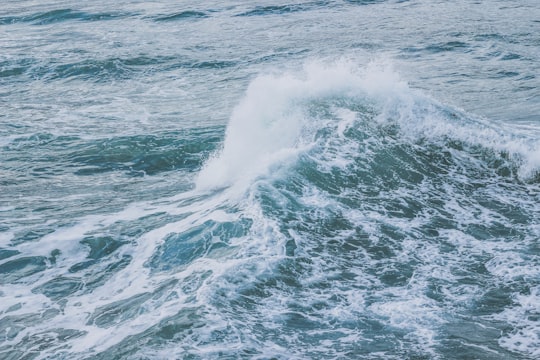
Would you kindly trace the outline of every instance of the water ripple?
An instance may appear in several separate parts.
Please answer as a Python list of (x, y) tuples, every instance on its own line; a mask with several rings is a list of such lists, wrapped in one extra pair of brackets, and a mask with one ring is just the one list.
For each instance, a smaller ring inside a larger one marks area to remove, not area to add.
[(102, 13), (91, 13), (69, 9), (59, 9), (50, 11), (32, 14), (33, 15), (19, 16), (14, 16), (0, 17), (0, 25), (6, 25), (20, 23), (30, 23), (34, 25), (45, 25), (69, 21), (85, 21), (89, 22), (96, 21), (102, 21), (122, 18), (130, 15), (129, 14), (113, 13), (104, 12)]

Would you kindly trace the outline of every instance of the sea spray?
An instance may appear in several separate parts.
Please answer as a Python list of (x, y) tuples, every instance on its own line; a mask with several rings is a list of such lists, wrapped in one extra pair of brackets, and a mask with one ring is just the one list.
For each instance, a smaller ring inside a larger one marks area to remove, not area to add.
[(483, 119), (470, 117), (461, 110), (449, 107), (409, 87), (392, 68), (388, 61), (374, 61), (363, 67), (345, 59), (332, 63), (317, 61), (307, 63), (301, 71), (258, 76), (250, 84), (244, 97), (234, 109), (228, 124), (222, 148), (211, 156), (196, 179), (197, 189), (207, 189), (225, 187), (239, 182), (243, 183), (242, 189), (257, 176), (267, 174), (272, 165), (281, 163), (288, 159), (293, 160), (299, 151), (306, 150), (315, 140), (313, 136), (322, 124), (309, 115), (309, 108), (314, 102), (337, 99), (355, 102), (374, 107), (379, 115), (370, 120), (383, 125), (397, 125), (402, 136), (409, 136), (413, 142), (423, 138), (465, 142), (471, 146), (482, 146), (513, 157), (519, 177), (525, 179), (533, 178), (540, 166), (539, 143), (536, 139), (513, 135), (510, 129), (501, 129)]
[(379, 65), (370, 65), (363, 73), (352, 62), (343, 60), (332, 64), (326, 64), (322, 62), (312, 62), (306, 65), (302, 72), (258, 76), (249, 86), (244, 97), (232, 113), (226, 132), (223, 148), (210, 159), (200, 173), (196, 182), (199, 189), (227, 186), (240, 180), (249, 183), (254, 177), (268, 172), (270, 166), (293, 156), (303, 146), (308, 145), (314, 140), (301, 136), (314, 133), (309, 129), (314, 128), (313, 119), (307, 118), (306, 110), (310, 103), (318, 99), (337, 97), (371, 97), (378, 99), (389, 96), (406, 86), (395, 73)]

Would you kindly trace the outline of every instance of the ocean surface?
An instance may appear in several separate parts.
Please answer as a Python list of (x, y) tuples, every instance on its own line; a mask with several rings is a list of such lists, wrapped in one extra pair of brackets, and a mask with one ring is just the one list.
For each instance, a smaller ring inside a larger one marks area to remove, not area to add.
[(0, 359), (490, 359), (540, 359), (540, 3), (536, 0), (405, 0), (145, 1), (3, 0), (0, 5)]

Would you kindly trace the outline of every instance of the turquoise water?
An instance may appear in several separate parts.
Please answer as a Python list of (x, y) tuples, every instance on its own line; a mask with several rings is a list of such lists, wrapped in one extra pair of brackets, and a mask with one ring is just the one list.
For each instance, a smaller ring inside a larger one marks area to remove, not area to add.
[(86, 4), (67, 0), (45, 4), (35, 1), (9, 2), (0, 6), (0, 359), (535, 359), (540, 357), (540, 83), (540, 7), (534, 0), (458, 1), (394, 1), (226, 2), (120, 1), (113, 4), (99, 0)]

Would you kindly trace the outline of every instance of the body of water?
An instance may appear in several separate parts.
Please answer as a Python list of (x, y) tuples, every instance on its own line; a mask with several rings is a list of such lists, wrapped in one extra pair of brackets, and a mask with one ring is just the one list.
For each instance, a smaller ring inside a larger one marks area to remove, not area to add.
[(251, 1), (24, 1), (3, 1), (0, 7), (0, 359), (535, 359), (540, 357), (540, 40), (540, 5), (537, 0), (447, 1), (409, 0)]

